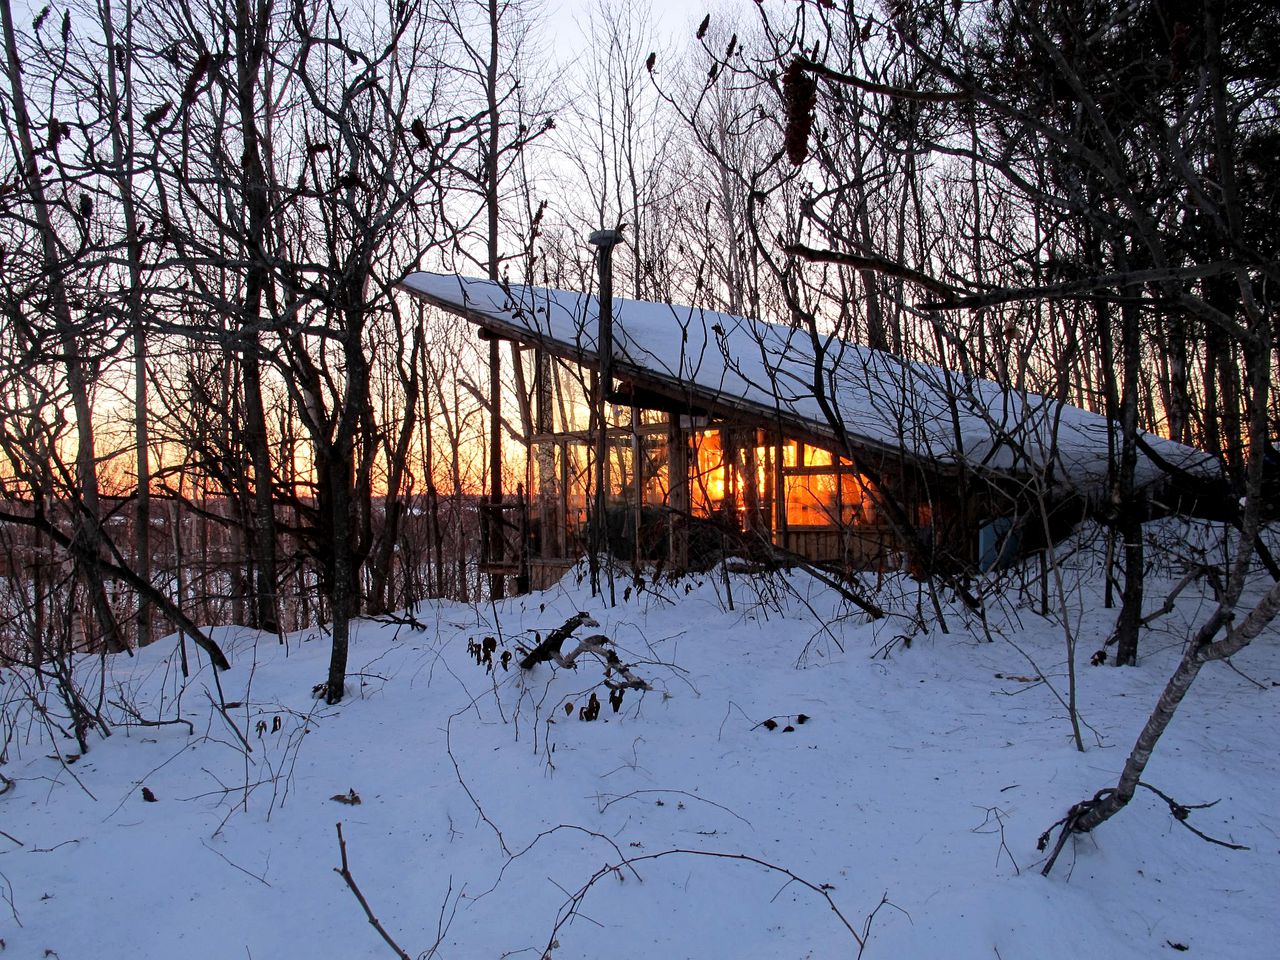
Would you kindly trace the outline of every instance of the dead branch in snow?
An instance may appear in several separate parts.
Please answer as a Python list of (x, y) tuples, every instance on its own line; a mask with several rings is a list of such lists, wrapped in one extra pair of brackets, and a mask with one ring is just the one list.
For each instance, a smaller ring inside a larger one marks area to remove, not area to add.
[(5, 874), (0, 873), (0, 881), (3, 881), (3, 889), (0, 893), (0, 899), (3, 899), (8, 906), (12, 915), (14, 921), (20, 929), (23, 926), (14, 901), (14, 894), (12, 885)]
[(446, 726), (446, 751), (454, 768), (457, 780), (471, 801), (481, 819), (490, 826), (497, 838), (503, 853), (510, 857), (511, 853), (506, 844), (502, 833), (495, 823), (490, 819), (462, 776), (461, 770), (451, 746), (451, 725), (455, 715), (449, 717)]
[(1249, 850), (1247, 846), (1220, 840), (1207, 835), (1189, 823), (1188, 818), (1191, 810), (1206, 809), (1216, 805), (1220, 801), (1216, 800), (1199, 804), (1182, 804), (1159, 789), (1140, 780), (1138, 785), (1152, 792), (1166, 802), (1169, 807), (1170, 812), (1176, 820), (1193, 833), (1207, 842), (1235, 850)]
[(598, 812), (603, 813), (616, 802), (635, 798), (640, 795), (655, 794), (673, 794), (690, 798), (724, 811), (754, 830), (752, 823), (728, 807), (687, 791), (667, 789), (638, 789), (622, 795), (597, 794), (597, 806)]
[(202, 839), (201, 844), (207, 849), (233, 868), (269, 888), (272, 886), (265, 878), (265, 877), (255, 873), (236, 863)]
[(369, 923), (373, 926), (380, 936), (401, 960), (412, 960), (409, 954), (404, 951), (389, 934), (374, 914), (367, 900), (361, 891), (349, 868), (346, 844), (343, 834), (341, 821), (336, 826), (340, 850), (341, 866), (334, 869), (342, 878), (361, 906)]
[[(491, 887), (471, 899), (478, 900), (494, 892), (500, 884), (508, 868), (513, 862), (527, 854), (543, 840), (562, 831), (577, 831), (611, 846), (620, 863), (626, 859), (622, 851), (614, 840), (605, 835), (576, 824), (560, 824), (539, 833), (522, 849), (509, 857), (500, 870), (498, 875)], [(636, 870), (628, 865), (637, 882), (643, 880)]]
[[(614, 651), (606, 645), (612, 642), (606, 635), (596, 634), (582, 639), (576, 648), (565, 657), (556, 652), (552, 656), (559, 666), (566, 668), (574, 668), (578, 657), (585, 653), (593, 655), (603, 661), (606, 667), (606, 675), (603, 683), (612, 690), (627, 689), (653, 690), (649, 683), (631, 672), (631, 666), (623, 663)], [(621, 681), (611, 678), (610, 673), (623, 677)]]
[(972, 829), (973, 833), (983, 834), (998, 833), (1000, 840), (995, 863), (998, 868), (1001, 856), (1006, 856), (1010, 861), (1015, 871), (1015, 875), (1020, 875), (1020, 869), (1007, 843), (1003, 818), (1005, 812), (996, 806), (981, 808), (985, 813), (984, 821)]
[(550, 960), (553, 950), (559, 948), (559, 933), (579, 912), (582, 904), (590, 890), (603, 878), (612, 875), (624, 881), (623, 867), (635, 874), (635, 864), (675, 856), (703, 857), (707, 858), (750, 863), (786, 877), (788, 884), (795, 883), (804, 887), (822, 898), (854, 940), (858, 947), (856, 958), (861, 958), (866, 947), (873, 921), (881, 908), (887, 905), (907, 913), (887, 899), (887, 892), (878, 904), (864, 919), (860, 929), (855, 927), (836, 904), (830, 893), (834, 886), (826, 883), (815, 883), (799, 876), (787, 868), (747, 854), (677, 848), (625, 858), (614, 864), (606, 864), (595, 872), (562, 906), (542, 954), (543, 960)]
[(1173, 611), (1177, 597), (1191, 584), (1199, 578), (1206, 575), (1208, 571), (1203, 567), (1197, 566), (1188, 571), (1169, 593), (1160, 607), (1145, 615), (1140, 621), (1140, 625), (1144, 627)]
[(527, 654), (520, 661), (520, 669), (527, 670), (541, 662), (549, 661), (558, 656), (563, 643), (581, 626), (599, 626), (598, 622), (585, 612), (579, 612), (570, 617), (564, 624), (553, 630)]
[(156, 727), (172, 725), (183, 725), (187, 727), (189, 736), (194, 734), (194, 726), (191, 721), (181, 717), (165, 720), (150, 720), (143, 718), (135, 706), (127, 702), (122, 695), (120, 699), (107, 701), (125, 714), (131, 719), (120, 725), (125, 726), (133, 726)]

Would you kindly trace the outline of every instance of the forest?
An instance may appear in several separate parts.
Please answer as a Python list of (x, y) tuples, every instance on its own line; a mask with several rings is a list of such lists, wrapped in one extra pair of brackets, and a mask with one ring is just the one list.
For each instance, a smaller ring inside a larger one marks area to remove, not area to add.
[[(1118, 783), (1067, 811), (1055, 847), (1098, 826), (1132, 800), (1151, 753), (1203, 665), (1243, 651), (1280, 613), (1280, 570), (1267, 545), (1280, 502), (1277, 306), (1280, 302), (1280, 7), (1262, 0), (775, 0), (690, 12), (675, 41), (660, 34), (643, 0), (584, 6), (581, 47), (568, 52), (536, 0), (148, 0), (84, 0), (29, 9), (1, 0), (0, 177), (0, 668), (11, 676), (0, 696), (0, 779), (38, 700), (42, 724), (73, 738), (80, 754), (129, 718), (105, 702), (94, 663), (174, 641), (186, 670), (235, 667), (216, 637), (231, 624), (278, 636), (320, 629), (332, 654), (317, 696), (332, 707), (351, 694), (348, 642), (360, 621), (412, 622), (419, 602), (498, 603), (514, 586), (482, 568), (485, 510), (531, 491), (538, 382), (519, 346), (490, 338), (398, 288), (419, 270), (596, 294), (595, 230), (620, 231), (612, 262), (615, 297), (698, 307), (790, 326), (818, 356), (844, 342), (954, 373), (960, 394), (985, 381), (1107, 417), (1107, 478), (1086, 509), (1104, 544), (1106, 663), (1135, 665), (1157, 614), (1194, 582), (1208, 596)], [(1147, 583), (1186, 547), (1151, 522), (1163, 515), (1139, 466), (1156, 436), (1208, 453), (1213, 477), (1167, 468), (1167, 479), (1200, 491), (1191, 513), (1226, 530), (1220, 544), (1185, 563), (1167, 601)], [(956, 618), (985, 625), (1011, 581), (955, 567), (911, 570), (919, 584), (875, 603), (925, 625)], [(1049, 546), (1040, 559), (1043, 608), (1060, 605), (1071, 667), (1069, 712), (1080, 749), (1068, 592)], [(840, 410), (828, 410), (833, 436), (844, 437)]]

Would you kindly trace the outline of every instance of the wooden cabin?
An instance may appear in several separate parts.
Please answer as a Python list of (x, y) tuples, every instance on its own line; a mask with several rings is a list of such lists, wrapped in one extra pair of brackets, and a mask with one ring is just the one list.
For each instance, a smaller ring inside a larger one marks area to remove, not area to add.
[[(637, 564), (689, 570), (731, 555), (766, 561), (802, 560), (845, 572), (872, 569), (988, 568), (1016, 554), (1024, 528), (1044, 529), (1040, 509), (1055, 516), (1105, 489), (1111, 424), (1103, 417), (1040, 397), (789, 327), (696, 308), (614, 299), (610, 336), (600, 337), (598, 302), (592, 295), (419, 272), (404, 280), (402, 289), (475, 324), (483, 338), (514, 342), (529, 427), (526, 481), (491, 505), (490, 521), (509, 530), (507, 538), (486, 537), (485, 570), (520, 577), (520, 587), (543, 587), (557, 580), (596, 543)], [(1200, 470), (1207, 458), (1197, 451), (1149, 435), (1161, 460)], [(604, 449), (603, 524), (596, 534), (598, 453)], [(611, 344), (607, 389), (600, 395), (600, 340)], [(1156, 482), (1164, 471), (1146, 458), (1139, 466), (1143, 482)], [(597, 424), (604, 406), (604, 445)]]

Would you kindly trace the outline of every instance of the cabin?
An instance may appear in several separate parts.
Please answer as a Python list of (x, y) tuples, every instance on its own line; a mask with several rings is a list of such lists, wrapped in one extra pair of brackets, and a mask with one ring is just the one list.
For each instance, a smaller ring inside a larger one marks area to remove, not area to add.
[[(602, 320), (598, 299), (588, 294), (432, 273), (413, 273), (400, 284), (405, 291), (476, 325), (482, 339), (511, 342), (526, 437), (525, 477), (513, 490), (495, 490), (489, 504), (491, 533), (484, 538), (483, 570), (516, 578), (518, 590), (554, 583), (590, 550), (604, 548), (625, 561), (682, 571), (732, 556), (763, 562), (804, 562), (842, 573), (870, 570), (989, 570), (1073, 522), (1106, 487), (1114, 427), (1106, 418), (1046, 398), (793, 327), (686, 306), (616, 299)], [(1194, 472), (1209, 468), (1206, 454), (1147, 434), (1138, 468), (1140, 483), (1157, 484), (1172, 468)]]

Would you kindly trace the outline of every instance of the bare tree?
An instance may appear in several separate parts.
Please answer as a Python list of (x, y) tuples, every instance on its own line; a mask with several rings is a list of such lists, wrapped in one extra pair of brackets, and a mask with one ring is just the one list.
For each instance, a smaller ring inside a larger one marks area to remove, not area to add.
[[(73, 309), (69, 274), (89, 237), (70, 212), (86, 217), (83, 197), (77, 200), (58, 157), (59, 148), (71, 130), (57, 115), (61, 105), (55, 92), (72, 47), (70, 15), (63, 15), (60, 44), (45, 48), (50, 53), (42, 77), (47, 96), (45, 120), (39, 126), (31, 110), (33, 91), (28, 90), (10, 2), (4, 0), (0, 12), (12, 123), (10, 133), (21, 200), (38, 252), (28, 266), (47, 283), (47, 296), (31, 301), (39, 306), (34, 313), (28, 304), (16, 303), (9, 316), (19, 324), (34, 358), (43, 354), (46, 335), (57, 345), (56, 361), (63, 368), (76, 426), (74, 481), (60, 484), (59, 495), (70, 509), (72, 533), (67, 544), (84, 579), (105, 649), (118, 651), (128, 648), (106, 594), (102, 569), (104, 548), (103, 517), (97, 469), (98, 460), (91, 395), (91, 373), (85, 323), (77, 317), (93, 318), (91, 311)], [(48, 133), (44, 143), (37, 146), (33, 135), (42, 126)], [(19, 276), (12, 259), (6, 271), (12, 281)], [(56, 171), (60, 179), (51, 183), (46, 179)]]
[[(1159, 346), (1149, 339), (1156, 317), (1199, 328), (1210, 343), (1197, 381), (1204, 385), (1205, 441), (1222, 452), (1243, 507), (1224, 511), (1240, 531), (1234, 556), (1224, 569), (1217, 607), (1197, 630), (1115, 786), (1071, 809), (1062, 836), (1090, 830), (1124, 807), (1133, 795), (1152, 750), (1202, 665), (1243, 649), (1280, 611), (1280, 587), (1247, 610), (1239, 609), (1261, 519), (1269, 510), (1264, 482), (1271, 391), (1276, 250), (1264, 170), (1255, 161), (1260, 143), (1275, 137), (1277, 77), (1264, 52), (1280, 33), (1280, 23), (1271, 7), (1204, 2), (1171, 12), (1156, 4), (1140, 4), (1119, 23), (1108, 4), (1071, 5), (1048, 13), (1037, 3), (1010, 2), (969, 9), (941, 2), (894, 5), (887, 16), (807, 5), (792, 25), (787, 145), (795, 162), (808, 159), (810, 136), (821, 142), (825, 132), (815, 125), (815, 103), (851, 90), (862, 103), (874, 96), (901, 113), (915, 104), (934, 105), (945, 122), (941, 127), (903, 127), (899, 152), (917, 151), (971, 161), (989, 174), (992, 197), (1008, 198), (1038, 217), (1028, 245), (996, 271), (990, 258), (979, 282), (917, 252), (908, 258), (854, 233), (824, 233), (825, 245), (795, 244), (791, 250), (812, 263), (837, 264), (905, 280), (918, 298), (913, 309), (943, 329), (955, 329), (961, 314), (1035, 303), (1093, 308), (1101, 375), (1115, 378), (1109, 409), (1119, 419), (1113, 490), (1125, 555), (1125, 593), (1117, 629), (1122, 664), (1135, 659), (1142, 601), (1142, 497), (1134, 476), (1139, 453), (1152, 456), (1141, 431), (1143, 363)], [(855, 20), (866, 37), (905, 52), (912, 69), (901, 82), (848, 62), (832, 67), (807, 39)], [(1183, 412), (1189, 385), (1178, 354), (1166, 367), (1178, 373), (1166, 392)], [(1037, 240), (1048, 232), (1057, 237), (1052, 261)], [(847, 171), (821, 166), (822, 176), (838, 181)]]

